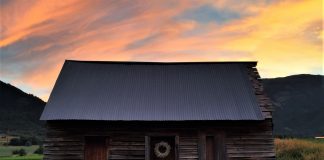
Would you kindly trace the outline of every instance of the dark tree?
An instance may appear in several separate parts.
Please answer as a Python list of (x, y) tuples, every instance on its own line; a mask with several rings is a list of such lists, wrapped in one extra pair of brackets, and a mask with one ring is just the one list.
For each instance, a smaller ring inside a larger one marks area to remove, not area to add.
[(17, 146), (21, 145), (20, 140), (19, 138), (15, 138), (11, 139), (8, 145), (15, 146)]

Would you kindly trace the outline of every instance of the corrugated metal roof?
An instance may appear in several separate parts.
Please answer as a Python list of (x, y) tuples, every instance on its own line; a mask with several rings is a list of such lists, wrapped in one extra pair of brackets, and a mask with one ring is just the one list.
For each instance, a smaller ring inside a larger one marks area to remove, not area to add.
[(245, 62), (222, 62), (175, 63), (135, 62), (102, 62), (80, 61), (66, 61), (63, 67), (41, 117), (41, 120), (114, 120), (130, 121), (132, 120), (145, 121), (172, 121), (195, 120), (263, 120), (262, 114), (247, 73), (247, 66), (255, 66), (256, 62), (243, 63)]

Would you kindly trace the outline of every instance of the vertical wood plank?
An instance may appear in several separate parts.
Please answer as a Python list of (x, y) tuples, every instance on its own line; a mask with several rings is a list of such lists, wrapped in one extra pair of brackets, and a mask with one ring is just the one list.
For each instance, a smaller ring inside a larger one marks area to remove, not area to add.
[(177, 136), (179, 135), (175, 136), (175, 160), (178, 160), (179, 158), (179, 136)]
[(201, 160), (206, 160), (206, 134), (201, 132), (199, 134), (199, 146), (198, 144), (199, 158)]
[(105, 153), (106, 151), (106, 155), (105, 159), (108, 160), (109, 159), (110, 151), (110, 143), (111, 139), (112, 138), (108, 137), (106, 139), (106, 149)]
[(222, 132), (215, 134), (214, 140), (215, 142), (215, 159), (218, 160), (226, 160), (226, 151), (225, 138), (225, 134)]
[(150, 137), (149, 136), (145, 136), (145, 160), (150, 160)]

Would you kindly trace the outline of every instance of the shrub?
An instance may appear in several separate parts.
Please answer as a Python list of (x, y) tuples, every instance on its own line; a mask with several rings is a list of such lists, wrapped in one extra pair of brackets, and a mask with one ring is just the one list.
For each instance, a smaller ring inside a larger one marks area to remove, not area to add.
[(34, 150), (36, 151), (33, 153), (38, 154), (43, 154), (43, 147), (42, 146), (38, 146), (40, 147), (36, 149), (38, 150)]
[(30, 141), (26, 141), (25, 144), (25, 146), (31, 146), (32, 144), (32, 142)]
[(12, 154), (15, 155), (19, 154), (19, 150), (14, 150), (13, 149)]
[(15, 155), (23, 156), (27, 155), (27, 152), (23, 149), (19, 149), (21, 150), (16, 150), (12, 151), (12, 154)]
[(27, 153), (24, 149), (20, 149), (19, 152), (19, 156), (23, 156), (27, 155)]
[(20, 139), (18, 138), (14, 138), (12, 139), (11, 139), (8, 145), (14, 146), (18, 146), (22, 144), (20, 144)]

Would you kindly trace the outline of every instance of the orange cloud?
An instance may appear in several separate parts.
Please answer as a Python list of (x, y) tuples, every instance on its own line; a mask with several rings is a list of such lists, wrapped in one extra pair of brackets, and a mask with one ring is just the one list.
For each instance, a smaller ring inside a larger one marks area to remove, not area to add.
[(26, 90), (40, 96), (46, 101), (65, 59), (94, 60), (179, 61), (220, 61), (253, 60), (259, 61), (258, 67), (263, 77), (273, 77), (304, 73), (323, 74), (322, 70), (323, 62), (323, 13), (321, 1), (271, 1), (243, 2), (238, 4), (236, 0), (208, 1), (189, 1), (185, 0), (175, 1), (152, 1), (136, 0), (132, 1), (76, 0), (55, 1), (45, 0), (11, 1), (1, 5), (1, 30), (0, 45), (1, 49), (0, 72), (1, 79), (11, 82)]
[(2, 14), (3, 22), (3, 27), (7, 29), (2, 33), (4, 38), (1, 39), (0, 43), (0, 47), (6, 46), (19, 40), (33, 33), (46, 28), (39, 27), (38, 25), (43, 23), (49, 20), (64, 16), (65, 15), (73, 13), (74, 11), (83, 8), (78, 8), (80, 5), (80, 1), (77, 6), (76, 3), (77, 1), (73, 0), (57, 1), (46, 1), (42, 0), (38, 1), (30, 1), (24, 0), (26, 1), (16, 1), (16, 3), (12, 3), (8, 2), (8, 7), (6, 4), (2, 9), (4, 14)]
[[(238, 50), (244, 50), (253, 54), (255, 58), (260, 61), (259, 66), (262, 75), (269, 77), (273, 77), (282, 76), (290, 74), (309, 73), (320, 70), (323, 64), (322, 59), (322, 39), (318, 38), (318, 36), (323, 29), (322, 26), (323, 21), (322, 12), (323, 14), (321, 1), (301, 1), (292, 3), (284, 2), (276, 4), (265, 9), (257, 16), (246, 19), (242, 22), (237, 22), (241, 24), (239, 30), (245, 29), (250, 31), (243, 37), (236, 38), (228, 44), (228, 48), (233, 48), (233, 46)], [(316, 22), (314, 27), (312, 25)]]

